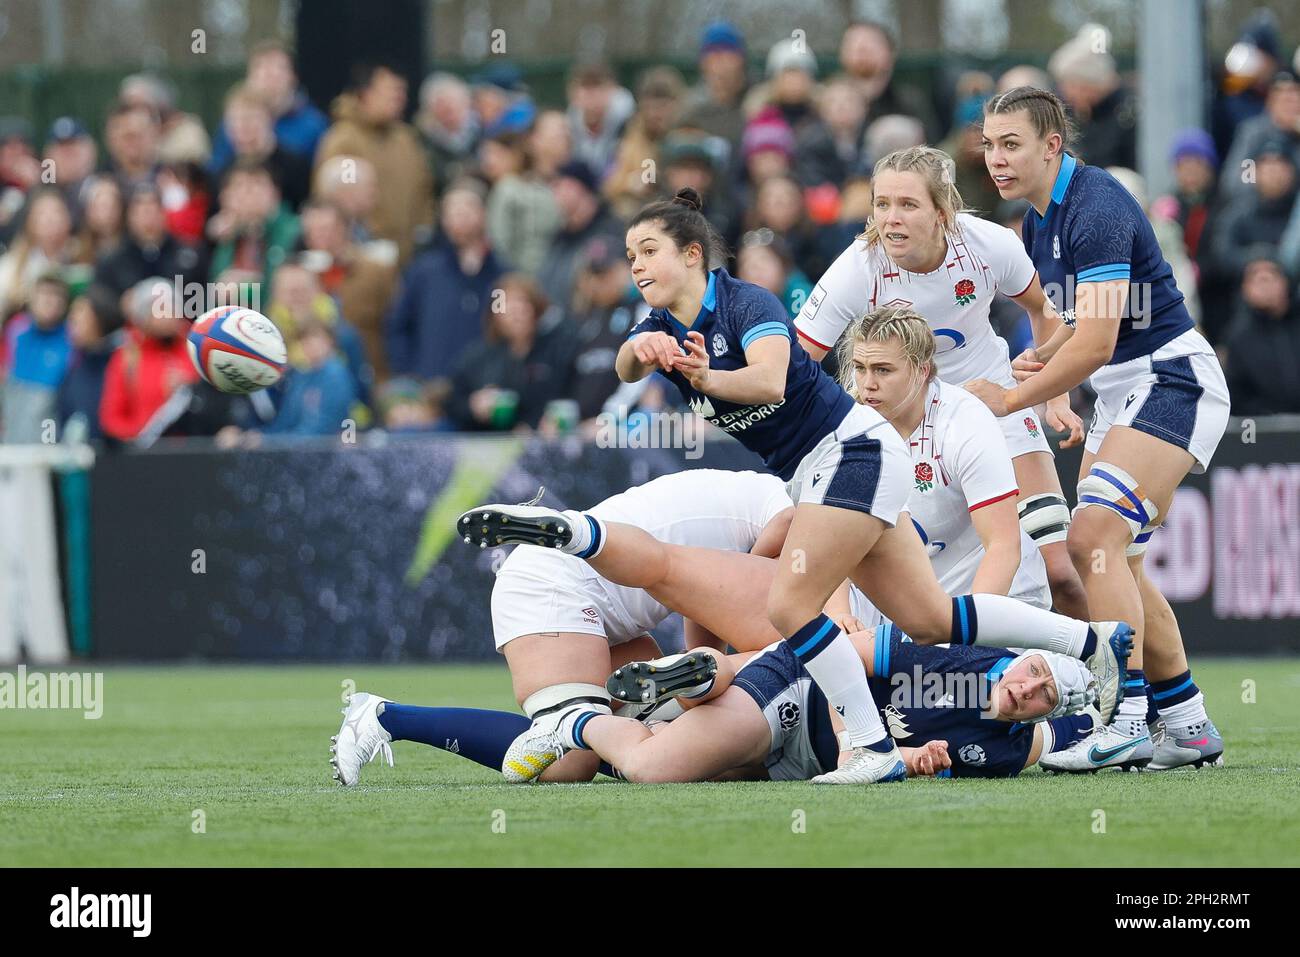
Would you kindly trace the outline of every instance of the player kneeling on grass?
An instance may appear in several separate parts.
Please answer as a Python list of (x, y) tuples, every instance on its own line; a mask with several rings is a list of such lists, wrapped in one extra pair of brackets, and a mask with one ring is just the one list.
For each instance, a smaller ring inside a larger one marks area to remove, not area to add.
[[(548, 548), (522, 544), (500, 565), (493, 587), (491, 605), (495, 644), (509, 666), (516, 699), (526, 716), (467, 709), (385, 705), (381, 725), (376, 714), (383, 699), (370, 695), (354, 695), (331, 751), (336, 778), (346, 786), (355, 783), (360, 767), (358, 754), (391, 756), (387, 740), (415, 740), (470, 756), (497, 770), (507, 746), (535, 718), (576, 705), (609, 714), (611, 701), (603, 683), (610, 672), (626, 663), (662, 654), (650, 634), (672, 611), (635, 582), (626, 588), (603, 577), (581, 558)], [(757, 473), (698, 469), (664, 476), (605, 500), (590, 510), (600, 520), (634, 525), (652, 541), (773, 557), (779, 555), (794, 508), (779, 477)], [(590, 753), (577, 753), (546, 771), (546, 781), (586, 781), (595, 777), (600, 762)], [(707, 632), (688, 624), (687, 643), (692, 646), (712, 640)], [(777, 637), (774, 631), (754, 648)]]

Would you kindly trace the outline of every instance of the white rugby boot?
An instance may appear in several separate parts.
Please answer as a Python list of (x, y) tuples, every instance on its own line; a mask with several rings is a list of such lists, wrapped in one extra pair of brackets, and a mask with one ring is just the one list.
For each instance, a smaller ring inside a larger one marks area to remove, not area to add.
[(679, 695), (689, 698), (704, 695), (712, 688), (717, 669), (717, 661), (713, 654), (705, 650), (694, 650), (652, 660), (630, 662), (615, 670), (606, 681), (606, 689), (615, 700), (653, 705)]
[(534, 781), (549, 767), (558, 761), (570, 749), (564, 742), (561, 727), (566, 718), (579, 711), (588, 710), (580, 706), (542, 715), (534, 720), (531, 726), (514, 739), (504, 756), (501, 771), (508, 783), (526, 783)]
[(810, 783), (835, 785), (852, 784), (869, 784), (907, 780), (907, 768), (901, 753), (895, 744), (890, 752), (882, 753), (863, 747), (853, 748), (849, 759), (837, 768), (812, 778)]
[(349, 696), (348, 705), (342, 712), (344, 719), (337, 735), (331, 737), (330, 758), (334, 779), (349, 788), (357, 783), (361, 767), (383, 754), (389, 766), (393, 767), (393, 757), (390, 744), (392, 737), (378, 721), (378, 707), (390, 700), (360, 691)]
[(1043, 769), (1052, 773), (1090, 773), (1107, 768), (1118, 768), (1122, 770), (1139, 770), (1151, 760), (1153, 752), (1152, 740), (1143, 723), (1138, 722), (1136, 733), (1130, 734), (1115, 724), (1103, 724), (1096, 709), (1090, 708), (1082, 712), (1091, 714), (1094, 724), (1093, 731), (1064, 750), (1043, 755), (1038, 762)]

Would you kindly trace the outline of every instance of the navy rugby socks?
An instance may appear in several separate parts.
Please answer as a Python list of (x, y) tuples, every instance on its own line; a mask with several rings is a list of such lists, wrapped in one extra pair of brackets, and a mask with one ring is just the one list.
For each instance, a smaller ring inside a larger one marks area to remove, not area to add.
[(380, 724), (395, 740), (408, 740), (422, 743), (463, 756), (495, 771), (500, 771), (505, 754), (513, 740), (532, 724), (523, 714), (478, 709), (447, 707), (423, 707), (389, 702), (382, 705), (378, 718)]

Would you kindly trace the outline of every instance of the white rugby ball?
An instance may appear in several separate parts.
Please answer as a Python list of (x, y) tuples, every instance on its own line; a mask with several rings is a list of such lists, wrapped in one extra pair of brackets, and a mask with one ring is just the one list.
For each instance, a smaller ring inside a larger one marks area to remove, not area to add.
[(240, 306), (221, 306), (208, 311), (193, 324), (188, 336), (188, 348), (191, 359), (201, 377), (220, 391), (233, 394), (247, 394), (276, 384), (286, 371), (287, 347), (282, 335), (273, 322), (261, 313)]

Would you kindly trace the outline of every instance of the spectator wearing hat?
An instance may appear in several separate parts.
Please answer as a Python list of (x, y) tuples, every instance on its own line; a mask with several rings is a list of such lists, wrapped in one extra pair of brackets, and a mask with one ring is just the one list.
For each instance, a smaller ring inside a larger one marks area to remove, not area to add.
[[(256, 43), (250, 52), (244, 83), (246, 89), (265, 103), (272, 117), (274, 140), (280, 148), (311, 165), (320, 141), (329, 125), (328, 119), (309, 99), (300, 86), (290, 49), (279, 40), (269, 39)], [(235, 151), (224, 122), (214, 138), (211, 160), (213, 167), (225, 169), (232, 163)]]
[(4, 328), (4, 342), (0, 354), (0, 440), (10, 444), (34, 444), (49, 440), (45, 423), (54, 421), (57, 393), (71, 358), (71, 348), (65, 324), (68, 302), (68, 286), (57, 273), (49, 273), (37, 278), (25, 310), (13, 316)]
[(745, 180), (751, 189), (756, 189), (770, 177), (790, 175), (794, 170), (796, 139), (795, 134), (780, 111), (772, 105), (760, 110), (746, 126), (742, 141), (742, 155), (744, 164)]
[(28, 191), (40, 183), (41, 166), (34, 153), (31, 125), (22, 117), (0, 117), (0, 244), (7, 245), (23, 222), (20, 213), (24, 207)]
[(728, 180), (721, 172), (729, 146), (723, 138), (688, 129), (677, 129), (665, 139), (662, 149), (662, 163), (664, 195), (670, 197), (683, 188), (690, 187), (699, 193), (703, 201), (703, 213), (727, 245), (735, 243), (740, 231), (740, 217)]
[(1255, 181), (1253, 189), (1224, 209), (1210, 238), (1210, 261), (1205, 264), (1214, 277), (1238, 287), (1251, 249), (1264, 245), (1275, 255), (1291, 218), (1297, 195), (1297, 170), (1293, 151), (1282, 137), (1262, 141), (1255, 155)]
[(1210, 247), (1209, 238), (1217, 228), (1214, 200), (1218, 159), (1210, 133), (1193, 128), (1181, 131), (1175, 136), (1168, 153), (1174, 176), (1174, 189), (1171, 194), (1158, 198), (1151, 204), (1150, 215), (1153, 222), (1171, 222), (1179, 229), (1185, 254), (1193, 262), (1196, 272), (1196, 287), (1201, 307), (1200, 324), (1204, 333), (1213, 342), (1217, 341), (1232, 313), (1231, 297), (1234, 287), (1204, 268), (1202, 261)]
[(614, 360), (630, 329), (649, 313), (649, 306), (644, 303), (631, 281), (623, 244), (604, 236), (590, 240), (582, 252), (570, 318), (576, 353), (573, 362), (574, 375), (569, 395), (577, 401), (584, 434), (593, 435), (598, 425), (596, 419), (603, 410), (618, 414), (619, 410), (606, 408), (612, 397), (618, 396), (621, 405), (634, 407), (639, 404), (645, 387), (660, 388), (654, 377), (648, 377), (626, 391), (614, 368)]
[(1219, 183), (1219, 193), (1221, 201), (1234, 203), (1254, 189), (1248, 172), (1250, 159), (1257, 161), (1263, 143), (1281, 144), (1300, 165), (1300, 83), (1291, 72), (1279, 72), (1274, 77), (1268, 93), (1264, 113), (1241, 124), (1225, 161)]
[(69, 263), (75, 250), (72, 240), (72, 219), (62, 192), (53, 186), (43, 186), (31, 194), (21, 233), (0, 258), (0, 324), (28, 302), (38, 278), (58, 270)]
[(109, 115), (106, 125), (105, 138), (110, 160), (110, 170), (118, 179), (125, 194), (131, 194), (138, 186), (154, 186), (161, 166), (160, 159), (161, 128), (157, 113), (143, 104), (130, 105), (125, 103), (117, 106)]
[(538, 274), (538, 281), (547, 300), (566, 312), (570, 307), (578, 260), (582, 250), (590, 239), (602, 235), (614, 237), (623, 243), (625, 231), (623, 224), (611, 211), (600, 195), (596, 174), (583, 162), (573, 159), (558, 170), (551, 187), (560, 216), (561, 225), (552, 242)]
[(1213, 120), (1212, 131), (1216, 152), (1220, 157), (1229, 154), (1241, 125), (1258, 117), (1264, 112), (1271, 84), (1282, 63), (1281, 40), (1275, 15), (1269, 10), (1259, 9), (1248, 19), (1234, 44), (1230, 47), (1219, 71), (1219, 81), (1213, 106)]
[(92, 284), (84, 293), (73, 300), (68, 312), (67, 329), (71, 352), (67, 371), (59, 387), (56, 402), (60, 438), (73, 429), (91, 442), (102, 438), (98, 414), (103, 392), (106, 369), (113, 351), (120, 342), (123, 319), (117, 297), (110, 289)]
[(125, 233), (122, 243), (100, 259), (95, 268), (94, 281), (106, 286), (119, 296), (143, 280), (153, 276), (165, 276), (171, 283), (177, 276), (184, 282), (206, 282), (206, 263), (200, 253), (200, 248), (181, 242), (167, 232), (166, 213), (157, 187), (147, 184), (138, 187), (127, 196)]
[(80, 224), (87, 196), (87, 189), (91, 178), (95, 171), (98, 159), (98, 149), (92, 136), (81, 121), (71, 116), (62, 116), (53, 121), (45, 138), (44, 159), (52, 164), (55, 174), (55, 184), (63, 191), (75, 224)]
[(642, 75), (637, 91), (638, 103), (637, 112), (628, 123), (616, 155), (613, 167), (603, 185), (602, 192), (616, 214), (624, 219), (629, 219), (657, 194), (661, 144), (676, 124), (685, 92), (685, 84), (679, 72), (670, 67), (654, 67)]
[(573, 140), (572, 153), (574, 160), (585, 163), (600, 178), (612, 163), (626, 124), (636, 110), (635, 99), (630, 91), (619, 85), (611, 67), (604, 60), (576, 64), (570, 73), (567, 84), (568, 114)]
[(942, 140), (945, 130), (939, 123), (927, 97), (917, 90), (901, 82), (894, 76), (897, 48), (893, 35), (881, 24), (865, 20), (851, 22), (843, 33), (839, 53), (841, 73), (857, 85), (867, 104), (867, 125), (885, 115), (905, 115), (915, 117), (922, 123), (927, 134), (922, 141), (935, 142)]
[(1048, 68), (1064, 101), (1071, 108), (1078, 130), (1078, 138), (1074, 149), (1081, 158), (1091, 165), (1102, 167), (1117, 166), (1132, 169), (1136, 164), (1136, 134), (1137, 102), (1133, 92), (1122, 85), (1112, 55), (1095, 51), (1093, 32), (1099, 28), (1089, 25), (1053, 53)]
[(366, 249), (351, 240), (347, 214), (334, 202), (313, 198), (305, 204), (300, 214), (302, 253), (299, 261), (317, 275), (322, 289), (336, 301), (343, 316), (356, 328), (362, 339), (367, 360), (378, 382), (388, 378), (388, 369), (383, 320), (396, 289), (397, 275), (395, 263), (377, 260), (366, 254)]
[(766, 63), (766, 81), (753, 88), (746, 97), (745, 112), (750, 119), (746, 126), (746, 133), (756, 120), (776, 114), (796, 136), (803, 132), (805, 126), (817, 122), (815, 103), (818, 66), (816, 57), (802, 41), (787, 38), (777, 42), (770, 48)]
[(1245, 266), (1238, 311), (1224, 339), (1225, 371), (1234, 415), (1254, 415), (1280, 413), (1300, 413), (1300, 320), (1290, 282), (1281, 263), (1267, 246), (1244, 253)]
[(453, 74), (439, 71), (431, 74), (420, 84), (419, 107), (414, 118), (415, 127), (421, 135), (432, 162), (435, 195), (440, 196), (450, 182), (467, 172), (474, 161), (482, 130), (474, 109), (469, 84)]
[(220, 164), (214, 159), (208, 170), (215, 181), (220, 181), (233, 166), (240, 162), (250, 162), (266, 165), (290, 210), (296, 212), (307, 197), (311, 183), (311, 167), (309, 159), (284, 149), (275, 137), (272, 111), (263, 98), (245, 84), (237, 84), (226, 97), (222, 130), (226, 132), (230, 146), (229, 161)]
[(471, 97), (473, 109), (479, 120), (480, 125), (485, 128), (495, 122), (515, 100), (527, 95), (527, 88), (519, 68), (508, 62), (496, 60), (471, 79)]
[(501, 305), (492, 304), (482, 312), (483, 338), (467, 347), (458, 360), (448, 401), (448, 412), (462, 431), (514, 430), (527, 431), (537, 429), (549, 402), (569, 395), (573, 367), (574, 339), (571, 327), (564, 321), (546, 328), (542, 320), (550, 305), (536, 283), (524, 274), (512, 273), (500, 278)]
[(490, 184), (487, 206), (487, 226), (489, 243), (508, 264), (531, 276), (537, 276), (554, 236), (560, 226), (560, 215), (551, 188), (532, 173), (525, 131), (502, 131), (485, 138), (479, 149), (479, 168)]
[(540, 180), (548, 183), (552, 181), (559, 168), (572, 159), (572, 133), (566, 114), (558, 110), (541, 110), (528, 137), (528, 150), (533, 171)]
[(700, 81), (685, 97), (681, 121), (683, 126), (710, 132), (725, 139), (731, 146), (732, 154), (738, 153), (745, 124), (745, 114), (742, 105), (750, 86), (744, 37), (731, 22), (718, 21), (708, 25), (702, 33), (698, 61)]
[(485, 192), (479, 180), (465, 179), (452, 184), (444, 195), (440, 212), (440, 232), (433, 245), (416, 256), (402, 275), (399, 291), (384, 321), (389, 373), (396, 376), (409, 375), (424, 381), (450, 377), (465, 349), (481, 337), (481, 316), (490, 303), (493, 290), (506, 269), (487, 241)]
[(407, 264), (416, 245), (427, 240), (433, 221), (433, 187), (428, 156), (418, 133), (402, 119), (407, 97), (406, 80), (391, 68), (375, 64), (362, 64), (354, 71), (351, 89), (337, 98), (333, 107), (334, 123), (322, 139), (316, 158), (317, 167), (336, 156), (345, 155), (369, 160), (383, 188), (378, 191), (374, 210), (366, 226), (375, 237), (389, 240), (397, 244), (399, 264)]

